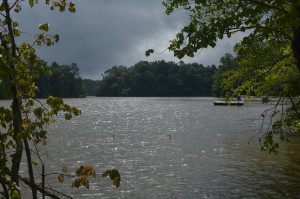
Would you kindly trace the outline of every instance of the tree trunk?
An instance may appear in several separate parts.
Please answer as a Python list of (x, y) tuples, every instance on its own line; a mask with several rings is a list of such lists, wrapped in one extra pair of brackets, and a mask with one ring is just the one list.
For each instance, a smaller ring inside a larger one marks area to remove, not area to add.
[(30, 184), (32, 185), (30, 185), (32, 192), (32, 199), (37, 199), (37, 190), (34, 177), (32, 163), (31, 154), (28, 142), (26, 138), (22, 139), (24, 140), (25, 149), (26, 153), (28, 168), (29, 174)]
[[(297, 66), (299, 74), (300, 74), (300, 27), (298, 24), (298, 26), (293, 28), (293, 33), (292, 48), (294, 56), (297, 62)], [(299, 18), (296, 20), (299, 20), (300, 16), (300, 7), (297, 7), (296, 10), (298, 13)]]
[(3, 195), (5, 199), (9, 199), (9, 193), (7, 188), (7, 184), (4, 179), (0, 178), (0, 181), (2, 185), (3, 191)]
[(297, 62), (297, 64), (299, 75), (300, 73), (300, 28), (295, 28), (294, 31), (294, 37), (292, 45), (293, 53), (295, 58)]
[[(21, 113), (21, 109), (19, 103), (19, 101), (17, 95), (17, 87), (16, 82), (15, 82), (13, 77), (9, 75), (11, 83), (11, 87), (10, 88), (12, 96), (13, 102), (12, 102), (13, 124), (14, 134), (13, 136), (16, 143), (16, 150), (12, 157), (11, 176), (11, 181), (17, 183), (15, 184), (19, 185), (19, 174), (20, 164), (22, 156), (23, 150), (23, 144), (22, 140), (18, 137), (21, 131), (22, 118)], [(8, 57), (11, 57), (16, 58), (17, 56), (15, 40), (12, 28), (12, 23), (10, 15), (10, 9), (9, 5), (8, 0), (3, 0), (3, 3), (5, 11), (5, 17), (7, 24), (8, 33), (9, 33), (10, 44), (11, 52), (5, 40), (5, 38), (4, 40), (1, 34), (1, 44), (4, 48), (6, 52)], [(10, 65), (11, 69), (15, 69), (15, 65)]]
[(23, 148), (23, 143), (21, 139), (16, 137), (18, 136), (18, 135), (21, 131), (21, 124), (22, 120), (20, 108), (19, 103), (17, 97), (17, 90), (15, 86), (11, 86), (11, 91), (13, 95), (13, 101), (12, 105), (13, 117), (14, 137), (14, 139), (16, 143), (16, 150), (12, 157), (11, 176), (11, 181), (16, 183), (19, 187), (19, 175), (20, 163), (22, 158)]

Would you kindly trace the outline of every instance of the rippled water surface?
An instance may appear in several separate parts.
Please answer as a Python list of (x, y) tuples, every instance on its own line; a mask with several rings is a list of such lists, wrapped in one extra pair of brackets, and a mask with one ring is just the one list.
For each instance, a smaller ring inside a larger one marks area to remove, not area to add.
[(84, 99), (66, 99), (65, 102), (76, 106), (82, 110), (82, 115), (78, 118), (67, 121), (60, 120), (49, 128), (49, 136), (47, 149), (49, 156), (47, 160), (49, 170), (56, 171), (66, 165), (71, 173), (81, 165), (93, 165), (99, 174), (105, 170), (115, 168), (119, 170), (122, 178), (121, 185), (118, 189), (113, 188), (110, 179), (104, 179), (99, 175), (97, 179), (92, 181), (90, 190), (82, 189), (71, 189), (68, 181), (62, 184), (57, 182), (57, 176), (47, 177), (52, 183), (52, 187), (60, 190), (76, 198), (127, 198), (140, 199), (144, 198), (161, 199), (165, 198), (180, 199), (219, 198), (300, 198), (300, 139), (296, 138), (290, 143), (282, 144), (280, 156), (276, 156), (261, 152), (258, 140), (261, 135), (259, 131), (262, 123), (261, 112), (271, 105), (247, 104), (241, 107), (213, 106), (213, 98), (101, 98), (91, 97)]

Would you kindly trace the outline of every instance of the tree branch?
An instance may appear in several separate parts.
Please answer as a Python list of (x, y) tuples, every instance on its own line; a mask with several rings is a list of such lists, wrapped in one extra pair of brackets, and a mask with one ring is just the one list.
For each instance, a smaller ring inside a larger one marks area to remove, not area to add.
[(0, 181), (2, 185), (4, 193), (2, 195), (6, 198), (4, 199), (9, 199), (9, 193), (7, 187), (6, 188), (7, 182), (5, 182), (5, 180), (1, 178), (0, 177)]
[(294, 108), (296, 114), (299, 120), (300, 120), (300, 115), (298, 111), (297, 107), (294, 102), (292, 98), (289, 96), (288, 97), (292, 104)]
[[(45, 196), (47, 196), (53, 199), (73, 199), (72, 197), (64, 194), (60, 192), (46, 187), (44, 189), (41, 185), (37, 184), (34, 184), (36, 185), (33, 185), (38, 191), (45, 194)], [(26, 184), (31, 187), (32, 186), (29, 179), (19, 176), (20, 180)]]
[(10, 11), (15, 5), (19, 2), (24, 0), (16, 0), (13, 4), (9, 9)]
[(252, 2), (252, 3), (260, 5), (268, 8), (277, 10), (282, 11), (286, 14), (289, 14), (289, 12), (282, 8), (279, 8), (265, 3), (255, 0), (245, 0), (251, 2)]

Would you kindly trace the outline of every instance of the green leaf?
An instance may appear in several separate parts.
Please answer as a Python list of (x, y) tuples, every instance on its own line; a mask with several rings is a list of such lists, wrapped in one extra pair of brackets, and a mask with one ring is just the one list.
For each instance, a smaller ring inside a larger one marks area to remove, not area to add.
[(59, 40), (59, 35), (57, 34), (55, 34), (54, 37), (55, 42), (57, 43)]
[(4, 11), (5, 10), (5, 6), (3, 2), (2, 2), (0, 6), (0, 12)]
[(154, 50), (152, 49), (150, 49), (146, 51), (145, 54), (146, 56), (150, 56), (150, 54), (154, 53)]
[(34, 110), (34, 114), (39, 118), (41, 118), (43, 116), (44, 110), (43, 108), (39, 107), (35, 109)]
[(31, 8), (32, 7), (34, 6), (34, 0), (29, 0), (29, 4)]
[(20, 199), (19, 196), (19, 194), (17, 190), (15, 189), (10, 192), (11, 199)]
[(70, 120), (72, 118), (72, 114), (70, 113), (66, 113), (65, 115), (65, 119), (68, 120)]
[(39, 27), (40, 30), (43, 30), (47, 32), (49, 29), (49, 24), (47, 23), (43, 24), (40, 24)]
[(29, 106), (33, 106), (34, 104), (34, 100), (31, 98), (29, 98), (26, 102), (26, 104), (24, 105)]

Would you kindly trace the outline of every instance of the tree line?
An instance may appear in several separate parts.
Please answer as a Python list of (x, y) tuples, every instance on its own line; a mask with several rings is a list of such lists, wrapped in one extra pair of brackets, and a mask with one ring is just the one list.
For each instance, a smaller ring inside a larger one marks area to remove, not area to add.
[[(40, 66), (50, 71), (50, 75), (41, 72), (35, 81), (35, 85), (37, 89), (35, 96), (38, 98), (45, 98), (52, 96), (66, 98), (79, 98), (89, 96), (113, 96), (117, 97), (124, 96), (149, 97), (154, 96), (168, 97), (181, 96), (205, 96), (226, 97), (228, 93), (233, 91), (233, 87), (238, 87), (243, 84), (243, 80), (235, 81), (232, 85), (228, 86), (228, 78), (232, 76), (232, 72), (239, 70), (238, 58), (228, 53), (220, 58), (220, 64), (217, 68), (215, 65), (207, 66), (197, 63), (189, 63), (187, 64), (182, 61), (178, 63), (172, 62), (167, 62), (163, 60), (151, 62), (145, 61), (141, 61), (130, 67), (124, 66), (114, 66), (103, 73), (101, 80), (83, 79), (80, 75), (79, 68), (76, 63), (59, 65), (56, 61), (49, 66), (42, 60), (38, 61)], [(7, 81), (3, 80), (0, 83), (0, 99), (8, 99), (10, 96)], [(280, 85), (275, 85), (264, 93), (273, 96), (279, 96), (277, 91)], [(258, 95), (255, 92), (240, 92), (240, 94), (245, 94)]]
[[(79, 68), (75, 62), (70, 65), (60, 65), (54, 61), (50, 66), (47, 66), (47, 63), (43, 61), (40, 61), (39, 64), (42, 67), (49, 70), (51, 75), (44, 73), (39, 73), (38, 77), (35, 81), (35, 85), (37, 89), (35, 96), (38, 98), (46, 98), (49, 96), (53, 96), (65, 98), (73, 98), (86, 97), (87, 93), (87, 87), (82, 78), (80, 77)], [(9, 91), (7, 81), (0, 81), (0, 99), (5, 99), (10, 98), (10, 93), (5, 91)]]
[(82, 81), (79, 72), (79, 68), (75, 62), (70, 65), (60, 65), (54, 61), (49, 67), (50, 72), (51, 70), (52, 75), (50, 76), (43, 74), (37, 80), (36, 84), (38, 88), (37, 97), (41, 97), (44, 98), (50, 96), (55, 96), (65, 98), (76, 97), (74, 98), (82, 97), (86, 97), (86, 88)]
[(206, 67), (199, 63), (186, 64), (182, 61), (178, 63), (172, 62), (167, 62), (162, 60), (153, 62), (141, 61), (130, 67), (122, 66), (113, 66), (112, 68), (105, 71), (101, 80), (97, 83), (95, 91), (95, 96), (141, 96), (145, 97), (154, 96), (212, 96), (212, 91), (213, 77), (217, 69), (214, 65)]
[[(59, 65), (56, 61), (49, 66), (43, 60), (39, 63), (42, 67), (46, 68), (52, 73), (49, 75), (41, 72), (35, 82), (37, 88), (36, 95), (37, 98), (45, 98), (49, 96), (53, 96), (65, 98), (76, 98), (90, 96), (141, 96), (145, 97), (154, 96), (222, 96), (226, 93), (221, 87), (222, 74), (231, 69), (237, 68), (236, 58), (229, 54), (225, 54), (220, 60), (220, 64), (217, 68), (215, 65), (207, 66), (196, 63), (191, 63), (187, 64), (182, 61), (178, 63), (173, 62), (159, 61), (149, 62), (145, 61), (141, 61), (130, 67), (122, 66), (114, 66), (103, 73), (101, 80), (82, 79), (80, 75), (79, 68), (76, 63)], [(8, 86), (4, 80), (0, 84), (0, 99), (6, 99), (11, 97), (6, 91)]]

